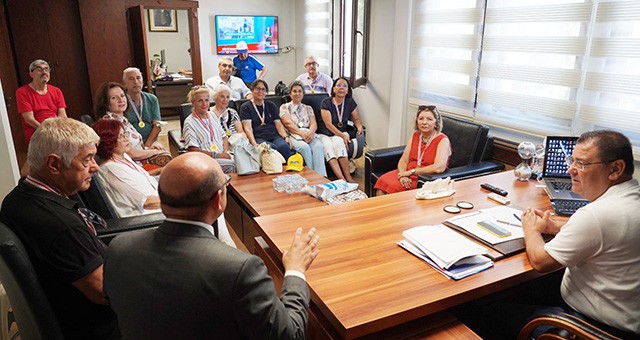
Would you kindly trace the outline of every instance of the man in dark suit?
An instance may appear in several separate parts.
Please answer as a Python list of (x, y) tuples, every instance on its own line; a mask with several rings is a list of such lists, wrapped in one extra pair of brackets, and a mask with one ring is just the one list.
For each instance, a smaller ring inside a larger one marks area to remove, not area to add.
[(163, 212), (168, 218), (158, 229), (125, 234), (115, 238), (110, 244), (105, 266), (105, 293), (117, 315), (124, 338), (141, 339), (191, 339), (204, 338), (305, 339), (309, 292), (303, 275), (319, 252), (316, 247), (319, 240), (313, 228), (303, 237), (300, 227), (296, 232), (291, 246), (283, 255), (283, 262), (286, 272), (279, 300), (263, 262), (257, 257), (227, 246), (216, 238), (213, 224), (226, 207), (226, 194), (228, 182), (216, 160), (199, 153), (187, 153), (176, 158), (165, 167), (159, 183), (159, 194)]

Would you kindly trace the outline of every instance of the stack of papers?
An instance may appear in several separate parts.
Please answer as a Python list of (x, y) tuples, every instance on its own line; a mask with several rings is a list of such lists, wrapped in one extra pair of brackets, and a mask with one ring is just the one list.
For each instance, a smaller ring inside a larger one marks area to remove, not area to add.
[(487, 249), (473, 242), (449, 228), (443, 225), (435, 225), (433, 226), (424, 226), (412, 228), (403, 232), (403, 236), (407, 239), (397, 243), (403, 248), (424, 261), (446, 276), (457, 280), (468, 276), (493, 266), (493, 262), (488, 258), (482, 255), (487, 253)]
[[(517, 239), (521, 239), (524, 237), (521, 223), (517, 217), (522, 216), (522, 211), (511, 207), (504, 206), (492, 207), (494, 208), (482, 209), (476, 212), (464, 214), (450, 218), (446, 221), (465, 230), (480, 239), (491, 245), (495, 245), (501, 243)], [(506, 237), (498, 237), (480, 226), (479, 222), (488, 221), (494, 222), (504, 229), (509, 231), (510, 235)]]

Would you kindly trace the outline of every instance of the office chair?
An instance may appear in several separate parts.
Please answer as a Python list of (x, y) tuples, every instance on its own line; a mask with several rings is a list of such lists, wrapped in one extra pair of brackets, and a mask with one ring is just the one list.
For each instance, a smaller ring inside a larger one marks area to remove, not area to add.
[(44, 292), (27, 253), (19, 238), (4, 224), (0, 222), (0, 275), (2, 279), (2, 283), (11, 302), (13, 310), (19, 329), (21, 339), (64, 339), (57, 319)]
[(539, 327), (552, 327), (536, 338), (539, 340), (558, 340), (562, 339), (583, 340), (599, 340), (597, 339), (611, 340), (620, 339), (592, 325), (586, 321), (578, 318), (566, 313), (560, 312), (549, 312), (545, 311), (538, 314), (531, 318), (527, 324), (523, 327), (518, 336), (518, 340), (525, 340), (532, 339), (531, 333)]
[(95, 121), (94, 117), (88, 114), (85, 114), (80, 116), (80, 121), (81, 121), (89, 126), (91, 126), (93, 125)]

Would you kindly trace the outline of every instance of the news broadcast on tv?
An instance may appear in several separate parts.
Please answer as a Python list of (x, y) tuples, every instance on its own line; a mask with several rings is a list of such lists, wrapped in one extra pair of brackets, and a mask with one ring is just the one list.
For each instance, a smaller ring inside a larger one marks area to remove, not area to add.
[(278, 53), (278, 16), (228, 16), (218, 15), (216, 18), (216, 36), (217, 54), (227, 55), (228, 54), (237, 54), (236, 45), (239, 41), (243, 41), (247, 43), (249, 53), (256, 54), (273, 54)]

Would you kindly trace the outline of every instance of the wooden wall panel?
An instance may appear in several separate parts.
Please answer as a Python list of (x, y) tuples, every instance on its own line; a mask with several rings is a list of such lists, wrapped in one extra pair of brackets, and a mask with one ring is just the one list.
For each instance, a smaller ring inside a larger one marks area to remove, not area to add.
[(43, 59), (50, 63), (52, 69), (51, 84), (61, 88), (65, 97), (68, 115), (75, 118), (91, 111), (92, 102), (88, 86), (88, 77), (77, 0), (56, 1), (36, 0), (28, 1), (8, 0), (8, 11), (10, 30), (13, 40), (20, 85), (31, 82), (28, 72), (28, 66), (34, 59)]
[(86, 55), (87, 70), (89, 77), (90, 92), (95, 100), (95, 92), (101, 83), (108, 81), (122, 82), (122, 71), (131, 65), (132, 58), (130, 48), (127, 24), (127, 19), (124, 0), (82, 0), (78, 2)]

